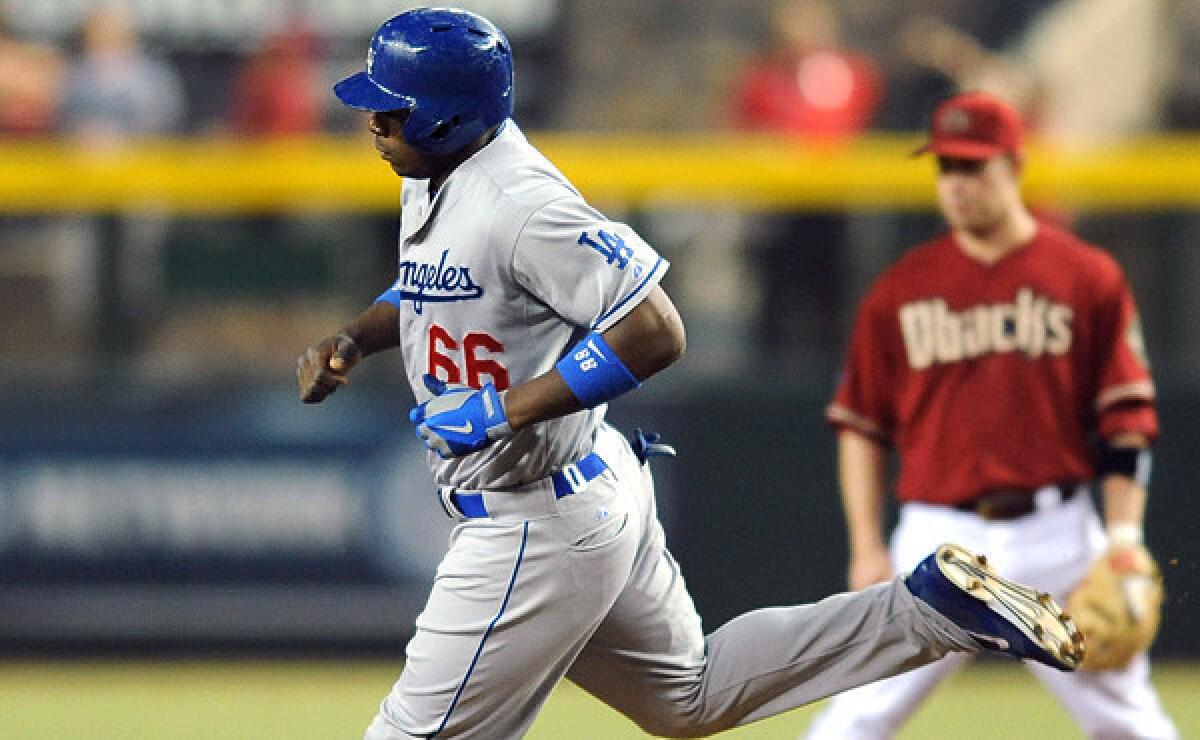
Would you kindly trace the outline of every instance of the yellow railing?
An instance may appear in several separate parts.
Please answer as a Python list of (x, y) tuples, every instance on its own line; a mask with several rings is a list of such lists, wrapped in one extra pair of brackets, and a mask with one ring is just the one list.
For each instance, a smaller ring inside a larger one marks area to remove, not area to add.
[[(194, 213), (217, 213), (286, 210), (390, 210), (398, 203), (398, 180), (376, 155), (366, 137), (328, 137), (308, 140), (251, 142), (213, 139), (169, 140), (116, 150), (90, 149), (54, 141), (0, 141), (0, 210), (11, 212), (56, 212), (148, 208)], [(694, 134), (605, 134), (555, 133), (530, 137), (595, 203), (631, 205), (662, 204), (723, 205), (752, 209), (835, 207), (903, 209), (931, 207), (933, 200), (931, 163), (906, 156), (921, 140), (912, 136), (872, 136), (850, 148), (816, 150), (777, 138)], [(1034, 144), (1025, 180), (1028, 197), (1088, 209), (1200, 208), (1200, 136), (1146, 138), (1100, 149), (1070, 152)]]

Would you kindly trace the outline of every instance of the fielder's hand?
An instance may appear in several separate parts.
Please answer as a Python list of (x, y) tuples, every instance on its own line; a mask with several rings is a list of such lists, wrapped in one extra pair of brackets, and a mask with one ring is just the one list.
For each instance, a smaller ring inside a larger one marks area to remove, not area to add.
[(416, 428), (416, 435), (432, 450), (444, 459), (465, 455), (479, 450), (501, 437), (511, 434), (501, 395), (490, 382), (478, 390), (464, 385), (448, 384), (427, 373), (424, 377), (425, 385), (435, 397), (410, 411), (409, 418)]
[(319, 341), (298, 358), (296, 371), (301, 400), (306, 403), (318, 403), (348, 382), (347, 373), (355, 366), (362, 356), (360, 348), (348, 335), (340, 334)]
[(1085, 579), (1068, 598), (1067, 610), (1083, 633), (1087, 648), (1082, 668), (1086, 670), (1104, 670), (1124, 667), (1139, 653), (1149, 649), (1158, 631), (1164, 592), (1161, 573), (1154, 559), (1143, 546), (1114, 549), (1095, 562)]

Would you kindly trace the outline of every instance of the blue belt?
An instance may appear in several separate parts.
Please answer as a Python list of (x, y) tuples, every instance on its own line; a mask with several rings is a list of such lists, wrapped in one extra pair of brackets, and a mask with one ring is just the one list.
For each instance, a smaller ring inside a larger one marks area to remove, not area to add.
[[(600, 456), (593, 452), (576, 462), (568, 465), (550, 475), (556, 500), (572, 494), (579, 493), (586, 489), (589, 483), (607, 470), (608, 466)], [(466, 493), (452, 492), (449, 497), (454, 506), (467, 518), (485, 518), (489, 516), (484, 499), (484, 493)]]

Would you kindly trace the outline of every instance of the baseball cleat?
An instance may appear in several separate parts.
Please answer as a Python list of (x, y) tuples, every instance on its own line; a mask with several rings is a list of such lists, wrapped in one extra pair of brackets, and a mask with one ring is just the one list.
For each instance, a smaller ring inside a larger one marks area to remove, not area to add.
[(1043, 663), (1063, 671), (1074, 671), (1082, 663), (1085, 652), (1084, 637), (1072, 620), (1049, 595), (998, 576), (982, 555), (976, 555), (959, 545), (945, 544), (923, 561), (905, 580), (910, 591), (963, 629), (984, 648)]

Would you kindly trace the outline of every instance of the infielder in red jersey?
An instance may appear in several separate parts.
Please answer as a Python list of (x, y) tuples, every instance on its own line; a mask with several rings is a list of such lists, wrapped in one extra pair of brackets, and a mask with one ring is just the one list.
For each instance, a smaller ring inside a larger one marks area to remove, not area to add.
[[(935, 111), (930, 142), (918, 152), (937, 155), (937, 199), (951, 230), (907, 253), (872, 286), (857, 315), (843, 377), (826, 415), (839, 432), (839, 473), (851, 547), (849, 582), (857, 590), (909, 568), (931, 543), (949, 539), (985, 551), (997, 568), (1063, 599), (1081, 580), (1094, 560), (1108, 550), (1140, 546), (1151, 445), (1158, 432), (1154, 393), (1132, 293), (1119, 266), (1107, 253), (1031, 216), (1019, 195), (1023, 132), (1020, 116), (1008, 103), (985, 93), (966, 93), (947, 100)], [(1124, 669), (1070, 674), (1033, 669), (1091, 737), (1175, 738), (1178, 734), (1158, 703), (1144, 652)], [(956, 657), (840, 695), (812, 725), (810, 737), (891, 738), (930, 690), (968, 657)], [(882, 526), (889, 447), (897, 452), (899, 520), (888, 548)], [(1092, 480), (1099, 480), (1106, 514), (1103, 526), (1088, 492)]]

